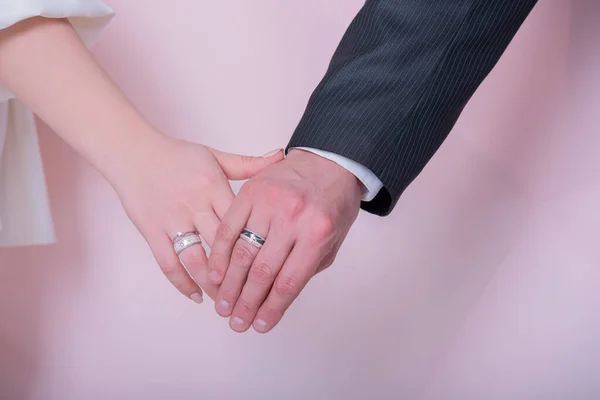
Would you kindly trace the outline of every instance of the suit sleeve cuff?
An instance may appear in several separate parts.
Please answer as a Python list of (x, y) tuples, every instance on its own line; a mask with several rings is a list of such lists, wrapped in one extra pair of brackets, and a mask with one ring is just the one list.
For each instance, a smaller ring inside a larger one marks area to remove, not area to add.
[(372, 201), (382, 188), (384, 183), (367, 167), (355, 161), (334, 153), (318, 149), (303, 147), (294, 147), (297, 149), (307, 151), (320, 156), (334, 162), (354, 175), (365, 187), (365, 191), (363, 192), (362, 201), (367, 202)]

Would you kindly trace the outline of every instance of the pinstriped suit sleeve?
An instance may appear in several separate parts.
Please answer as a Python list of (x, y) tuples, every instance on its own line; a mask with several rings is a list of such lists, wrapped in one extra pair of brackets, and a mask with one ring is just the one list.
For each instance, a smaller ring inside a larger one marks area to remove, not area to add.
[(362, 202), (362, 209), (381, 216), (389, 214), (406, 188), (421, 171), (448, 135), (469, 99), (496, 63), (535, 4), (536, 0), (368, 0), (349, 27), (333, 57), (325, 76), (313, 93), (302, 118), (287, 147), (308, 147), (335, 153), (367, 166), (385, 185), (371, 202)]

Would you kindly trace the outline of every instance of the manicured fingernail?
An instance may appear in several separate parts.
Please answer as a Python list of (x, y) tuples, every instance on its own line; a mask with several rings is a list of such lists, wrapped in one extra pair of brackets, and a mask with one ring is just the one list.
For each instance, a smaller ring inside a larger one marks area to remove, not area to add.
[(197, 303), (200, 304), (203, 302), (203, 298), (201, 294), (196, 292), (191, 295), (190, 298)]
[(259, 332), (263, 332), (266, 331), (267, 327), (267, 322), (261, 319), (257, 319), (256, 321), (255, 319), (254, 325), (255, 329)]
[(232, 317), (230, 321), (230, 326), (234, 329), (240, 330), (243, 329), (244, 325), (244, 321), (241, 318), (237, 317)]
[(212, 282), (216, 284), (218, 284), (220, 281), (220, 274), (217, 270), (213, 270), (209, 273), (209, 277)]
[(219, 312), (224, 314), (229, 312), (230, 307), (229, 303), (225, 300), (221, 299), (217, 304), (217, 309)]
[(262, 158), (268, 158), (275, 155), (283, 150), (282, 148), (278, 148), (278, 149), (273, 150), (263, 155)]

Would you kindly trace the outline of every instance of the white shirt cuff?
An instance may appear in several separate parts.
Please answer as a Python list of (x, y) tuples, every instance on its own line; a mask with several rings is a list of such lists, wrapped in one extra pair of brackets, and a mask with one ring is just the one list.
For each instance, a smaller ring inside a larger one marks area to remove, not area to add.
[(355, 161), (334, 153), (317, 149), (302, 147), (296, 148), (313, 153), (334, 162), (351, 173), (363, 184), (366, 189), (362, 197), (362, 201), (367, 202), (372, 200), (379, 192), (382, 188), (383, 184), (379, 178), (369, 169), (365, 166)]

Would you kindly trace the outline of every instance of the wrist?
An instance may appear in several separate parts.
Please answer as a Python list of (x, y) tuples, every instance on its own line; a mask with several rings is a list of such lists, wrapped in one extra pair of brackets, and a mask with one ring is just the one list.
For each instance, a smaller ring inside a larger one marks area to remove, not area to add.
[(325, 173), (332, 179), (345, 183), (345, 186), (357, 189), (359, 196), (366, 192), (366, 188), (364, 185), (352, 172), (331, 160), (314, 153), (300, 149), (295, 148), (289, 150), (286, 158), (300, 165), (305, 165), (312, 170), (320, 171), (321, 174)]
[(142, 169), (146, 168), (149, 162), (158, 162), (159, 155), (169, 147), (172, 139), (159, 132), (151, 126), (143, 126), (136, 129), (131, 129), (123, 134), (110, 135), (101, 143), (96, 143), (85, 156), (100, 173), (114, 186), (118, 186), (120, 180), (127, 180), (129, 176), (133, 176)]

